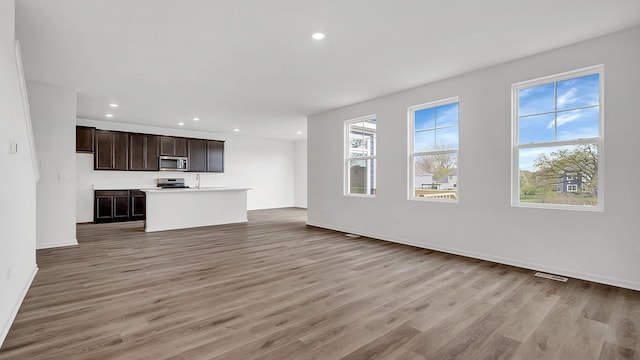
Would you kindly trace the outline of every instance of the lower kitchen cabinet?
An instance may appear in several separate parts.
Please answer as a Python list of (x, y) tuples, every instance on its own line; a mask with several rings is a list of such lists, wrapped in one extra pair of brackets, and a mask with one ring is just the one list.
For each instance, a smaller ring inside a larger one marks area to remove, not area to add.
[(145, 216), (145, 212), (146, 202), (145, 193), (139, 190), (130, 190), (131, 208), (130, 216), (131, 220), (144, 220)]
[(95, 190), (94, 209), (94, 222), (98, 223), (140, 220), (144, 219), (145, 213), (145, 200), (144, 193), (138, 190)]

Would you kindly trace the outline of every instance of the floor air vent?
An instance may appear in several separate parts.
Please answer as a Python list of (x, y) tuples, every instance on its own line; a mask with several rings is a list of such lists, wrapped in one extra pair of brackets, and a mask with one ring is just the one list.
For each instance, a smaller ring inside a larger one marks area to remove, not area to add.
[(565, 282), (569, 279), (568, 278), (556, 275), (549, 274), (545, 273), (537, 272), (533, 275), (535, 276), (550, 279), (558, 281)]
[(348, 233), (344, 235), (351, 238), (358, 238), (361, 236), (354, 234)]

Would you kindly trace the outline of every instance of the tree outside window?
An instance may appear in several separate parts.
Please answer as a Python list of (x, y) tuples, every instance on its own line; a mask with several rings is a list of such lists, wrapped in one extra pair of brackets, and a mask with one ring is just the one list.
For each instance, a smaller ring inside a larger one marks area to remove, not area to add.
[(423, 200), (449, 200), (458, 201), (458, 188), (459, 104), (457, 97), (425, 104), (409, 107), (410, 145), (411, 143), (410, 157), (411, 161), (410, 170), (411, 185), (409, 191), (409, 198)]
[(600, 200), (602, 193), (599, 188), (601, 178), (599, 156), (602, 151), (601, 142), (602, 104), (601, 100), (602, 76), (602, 67), (597, 67), (538, 80), (513, 85), (514, 106), (514, 167), (517, 173), (514, 177), (514, 205), (576, 209), (600, 209)]

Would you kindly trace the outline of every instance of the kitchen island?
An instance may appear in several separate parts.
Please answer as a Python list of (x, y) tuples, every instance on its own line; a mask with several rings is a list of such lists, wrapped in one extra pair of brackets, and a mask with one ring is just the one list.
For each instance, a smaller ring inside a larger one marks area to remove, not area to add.
[(146, 208), (145, 231), (149, 232), (196, 227), (235, 223), (247, 222), (247, 192), (250, 188), (205, 187), (201, 188), (169, 189), (142, 189), (146, 196)]

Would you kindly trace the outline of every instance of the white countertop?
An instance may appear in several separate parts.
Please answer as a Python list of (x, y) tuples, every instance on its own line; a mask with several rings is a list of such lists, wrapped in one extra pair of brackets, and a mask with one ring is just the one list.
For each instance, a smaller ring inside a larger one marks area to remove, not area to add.
[(200, 192), (223, 191), (232, 191), (251, 190), (251, 188), (242, 188), (220, 187), (203, 187), (199, 188), (191, 188), (169, 189), (163, 189), (159, 188), (149, 189), (140, 189), (141, 191), (149, 193), (164, 193), (187, 192)]
[(149, 189), (161, 189), (158, 187), (154, 187), (150, 185), (138, 185), (140, 186), (132, 185), (120, 185), (114, 184), (116, 185), (109, 184), (105, 185), (97, 184), (93, 184), (93, 190), (121, 190), (138, 189), (142, 190)]

